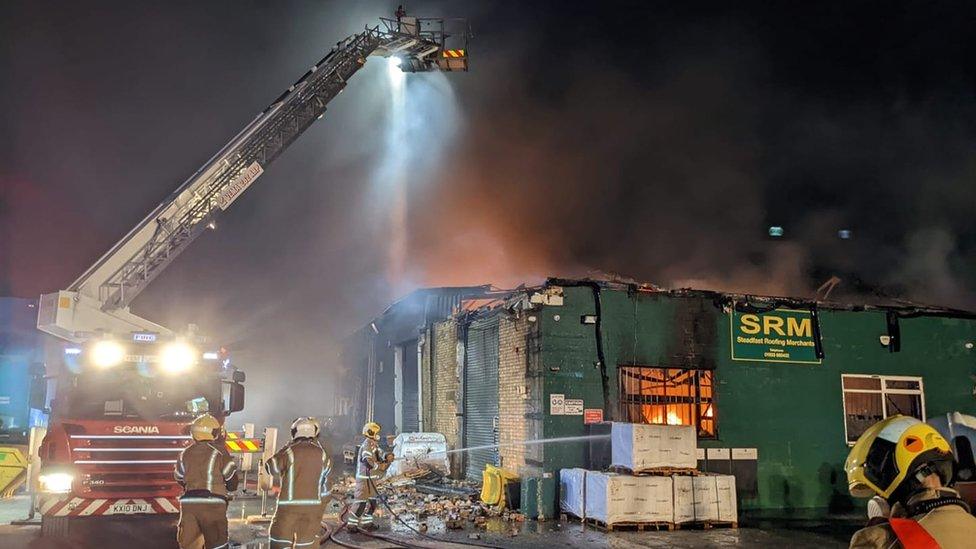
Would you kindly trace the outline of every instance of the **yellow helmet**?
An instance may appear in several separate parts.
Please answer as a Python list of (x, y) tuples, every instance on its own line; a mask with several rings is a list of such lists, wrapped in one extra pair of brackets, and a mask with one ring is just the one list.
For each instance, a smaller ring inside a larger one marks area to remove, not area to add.
[(362, 432), (363, 436), (376, 440), (378, 441), (381, 430), (381, 426), (374, 422), (367, 422), (363, 427)]
[(222, 426), (216, 418), (209, 414), (204, 414), (194, 419), (190, 427), (190, 431), (192, 438), (196, 441), (211, 441), (216, 439), (222, 430)]
[(873, 425), (860, 436), (851, 450), (845, 464), (850, 494), (856, 497), (870, 497), (876, 494), (888, 499), (909, 479), (921, 470), (927, 474), (935, 473), (939, 475), (944, 485), (949, 484), (952, 474), (953, 457), (950, 445), (937, 430), (913, 417), (895, 415)]

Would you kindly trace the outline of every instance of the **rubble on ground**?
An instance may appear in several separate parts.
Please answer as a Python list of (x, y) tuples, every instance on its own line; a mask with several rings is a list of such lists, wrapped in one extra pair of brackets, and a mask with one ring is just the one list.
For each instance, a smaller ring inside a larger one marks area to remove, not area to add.
[[(385, 495), (387, 503), (394, 513), (414, 518), (426, 529), (426, 520), (432, 517), (440, 519), (448, 529), (463, 529), (468, 523), (480, 528), (485, 528), (489, 519), (497, 517), (512, 524), (526, 521), (525, 515), (514, 510), (487, 505), (477, 499), (477, 485), (471, 481), (442, 478), (426, 480), (423, 485), (414, 484), (392, 487), (380, 487), (380, 491)], [(332, 487), (334, 497), (350, 501), (354, 498), (355, 480), (352, 476), (346, 476)], [(421, 490), (429, 489), (432, 485), (442, 487), (451, 492), (445, 493), (427, 493)], [(383, 509), (381, 504), (376, 514), (381, 514)]]

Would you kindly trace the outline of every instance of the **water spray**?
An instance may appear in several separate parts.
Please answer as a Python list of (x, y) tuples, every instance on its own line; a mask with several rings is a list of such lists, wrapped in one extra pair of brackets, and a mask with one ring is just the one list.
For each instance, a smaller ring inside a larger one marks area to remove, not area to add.
[[(607, 434), (605, 435), (587, 435), (567, 437), (558, 437), (545, 439), (527, 440), (508, 443), (502, 443), (453, 449), (444, 451), (430, 451), (424, 455), (424, 457), (459, 453), (496, 448), (513, 447), (536, 445), (555, 443), (562, 443), (608, 439), (612, 436)], [(397, 458), (393, 461), (412, 459), (417, 459), (419, 456), (405, 457)]]

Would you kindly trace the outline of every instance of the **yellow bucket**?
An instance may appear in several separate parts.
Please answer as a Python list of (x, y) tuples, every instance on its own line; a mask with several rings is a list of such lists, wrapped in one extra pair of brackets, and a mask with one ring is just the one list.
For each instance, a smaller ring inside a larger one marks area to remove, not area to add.
[(480, 496), (481, 501), (486, 504), (495, 506), (504, 507), (506, 503), (505, 496), (505, 488), (508, 483), (519, 479), (518, 475), (508, 470), (487, 464), (483, 473), (483, 484)]

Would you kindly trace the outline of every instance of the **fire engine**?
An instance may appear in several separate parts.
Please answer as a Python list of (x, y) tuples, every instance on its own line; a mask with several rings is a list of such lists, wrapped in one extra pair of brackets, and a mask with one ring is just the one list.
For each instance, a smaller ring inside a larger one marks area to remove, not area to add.
[(67, 535), (75, 521), (124, 515), (170, 515), (177, 512), (180, 489), (173, 477), (173, 465), (179, 452), (188, 444), (187, 425), (198, 414), (206, 411), (221, 419), (244, 408), (244, 373), (236, 369), (225, 352), (211, 349), (193, 327), (179, 333), (130, 312), (128, 304), (200, 234), (215, 227), (218, 216), (244, 193), (274, 160), (318, 118), (370, 56), (382, 57), (404, 72), (467, 71), (467, 27), (463, 20), (407, 17), (402, 14), (342, 40), (65, 290), (40, 296), (37, 328), (67, 341), (64, 370), (57, 375), (49, 429), (41, 445), (38, 508), (42, 516), (42, 535)]

